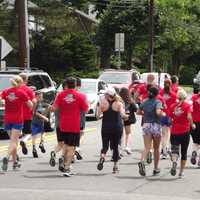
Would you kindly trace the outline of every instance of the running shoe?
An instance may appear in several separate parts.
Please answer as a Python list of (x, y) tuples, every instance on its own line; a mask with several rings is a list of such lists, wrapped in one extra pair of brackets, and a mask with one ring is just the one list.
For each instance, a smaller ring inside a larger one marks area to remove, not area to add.
[(175, 176), (176, 174), (177, 162), (173, 162), (172, 165), (171, 171), (170, 172), (172, 176)]
[(131, 149), (128, 147), (127, 146), (124, 150), (128, 155), (132, 154)]
[(69, 168), (67, 169), (65, 169), (63, 175), (63, 176), (68, 177), (72, 177), (70, 176), (74, 175)]
[(197, 156), (197, 152), (195, 151), (193, 151), (192, 154), (191, 159), (191, 163), (194, 165), (196, 165), (197, 159), (196, 161)]
[(180, 172), (179, 175), (178, 175), (180, 179), (183, 178), (184, 178), (184, 173), (182, 172)]
[(2, 169), (3, 171), (7, 171), (8, 169), (8, 163), (9, 161), (7, 157), (4, 157), (2, 160)]
[(20, 141), (20, 145), (22, 149), (22, 153), (25, 155), (27, 155), (28, 154), (28, 150), (25, 142), (24, 141)]
[(161, 156), (162, 161), (163, 160), (167, 159), (167, 154), (164, 154), (164, 152)]
[(112, 173), (114, 174), (119, 173), (119, 170), (117, 166), (113, 167), (113, 172)]
[(160, 169), (155, 169), (154, 168), (153, 173), (154, 176), (160, 174)]
[(100, 172), (103, 168), (103, 166), (105, 159), (104, 158), (100, 158), (99, 162), (97, 166), (97, 168)]
[(139, 174), (142, 176), (146, 176), (146, 173), (145, 166), (144, 162), (139, 162), (138, 164), (139, 170)]
[(13, 170), (16, 170), (20, 168), (21, 167), (21, 163), (18, 161), (17, 161), (13, 163)]
[(44, 145), (45, 144), (41, 143), (40, 142), (39, 147), (42, 153), (46, 153), (46, 151), (44, 147)]
[(51, 167), (55, 167), (56, 163), (55, 158), (56, 158), (56, 154), (55, 151), (51, 151), (50, 155), (50, 159), (49, 163)]
[(59, 168), (58, 166), (59, 171), (64, 172), (65, 170), (64, 161), (64, 157), (63, 156), (59, 158)]
[(34, 158), (38, 158), (38, 154), (36, 149), (34, 148), (33, 147), (32, 153)]
[(78, 160), (82, 160), (83, 158), (80, 153), (79, 151), (75, 151), (75, 155), (77, 159)]
[(152, 151), (148, 152), (147, 157), (147, 161), (145, 161), (149, 164), (153, 163), (152, 162), (152, 152), (150, 152)]

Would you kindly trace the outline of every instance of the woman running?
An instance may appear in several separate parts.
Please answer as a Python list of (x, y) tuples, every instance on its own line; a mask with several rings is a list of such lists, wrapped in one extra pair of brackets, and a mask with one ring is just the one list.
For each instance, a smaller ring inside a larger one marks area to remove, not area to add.
[(108, 151), (109, 145), (111, 142), (113, 153), (113, 158), (114, 164), (113, 169), (113, 173), (117, 173), (119, 171), (118, 167), (119, 153), (118, 145), (119, 146), (121, 138), (123, 131), (123, 126), (122, 117), (126, 117), (122, 102), (120, 101), (118, 95), (117, 97), (116, 92), (113, 88), (109, 88), (106, 92), (105, 98), (100, 102), (100, 104), (99, 108), (97, 112), (97, 117), (100, 117), (101, 113), (103, 113), (102, 128), (101, 135), (102, 133), (102, 145), (101, 156), (98, 164), (97, 167), (98, 170), (102, 170), (106, 155), (107, 151)]
[(8, 89), (5, 89), (1, 94), (0, 98), (4, 100), (5, 104), (4, 123), (5, 130), (8, 132), (10, 139), (10, 144), (9, 144), (7, 156), (3, 158), (2, 163), (2, 169), (3, 171), (7, 171), (8, 167), (8, 163), (10, 156), (12, 156), (13, 162), (13, 169), (21, 168), (19, 167), (21, 166), (17, 158), (17, 148), (20, 135), (21, 137), (23, 126), (23, 105), (25, 104), (30, 108), (32, 108), (33, 104), (32, 103), (29, 99), (26, 93), (21, 89), (20, 88), (23, 83), (23, 81), (21, 77), (20, 76), (16, 76), (11, 79), (11, 81), (12, 87)]
[(137, 107), (130, 95), (129, 92), (130, 91), (126, 88), (122, 88), (119, 93), (120, 97), (121, 97), (125, 105), (125, 111), (128, 116), (128, 120), (124, 120), (125, 134), (125, 151), (127, 154), (131, 154), (131, 124), (134, 124), (136, 121), (135, 112), (137, 111)]
[(181, 178), (183, 175), (183, 171), (186, 165), (187, 157), (187, 152), (189, 144), (190, 138), (190, 133), (189, 135), (190, 129), (190, 125), (194, 130), (195, 128), (195, 124), (193, 123), (192, 116), (191, 112), (192, 112), (190, 104), (186, 101), (187, 95), (187, 93), (183, 90), (179, 90), (177, 96), (178, 98), (178, 102), (172, 105), (170, 109), (170, 116), (172, 121), (171, 134), (171, 139), (170, 137), (171, 145), (171, 158), (172, 162), (171, 175), (174, 176), (176, 175), (177, 162), (179, 157), (179, 146), (181, 149), (181, 157), (180, 166), (179, 177)]
[(141, 160), (138, 164), (139, 168), (139, 172), (141, 176), (145, 176), (146, 174), (145, 165), (144, 163), (147, 156), (151, 148), (152, 142), (153, 140), (154, 156), (154, 167), (153, 174), (155, 175), (160, 173), (160, 169), (158, 167), (160, 156), (160, 150), (161, 132), (160, 117), (164, 115), (164, 114), (161, 109), (162, 109), (162, 103), (158, 100), (156, 98), (159, 92), (159, 90), (155, 87), (151, 87), (148, 91), (148, 97), (140, 106), (138, 113), (139, 114), (143, 115), (143, 133), (144, 145), (144, 149), (141, 156)]
[(193, 141), (193, 149), (191, 158), (191, 162), (194, 166), (197, 162), (197, 157), (199, 154), (198, 165), (199, 167), (200, 165), (200, 151), (199, 153), (200, 147), (200, 86), (195, 90), (199, 93), (193, 95), (192, 98), (193, 109), (192, 114), (193, 120), (196, 126), (196, 129), (192, 130), (191, 129), (191, 134)]
[(166, 159), (167, 157), (167, 152), (169, 151), (170, 135), (170, 128), (171, 124), (169, 116), (169, 110), (172, 104), (176, 103), (176, 95), (171, 89), (171, 81), (168, 79), (164, 81), (164, 88), (165, 89), (161, 90), (160, 94), (163, 98), (165, 103), (165, 107), (163, 110), (166, 114), (166, 116), (161, 117), (162, 134), (161, 143), (161, 159)]

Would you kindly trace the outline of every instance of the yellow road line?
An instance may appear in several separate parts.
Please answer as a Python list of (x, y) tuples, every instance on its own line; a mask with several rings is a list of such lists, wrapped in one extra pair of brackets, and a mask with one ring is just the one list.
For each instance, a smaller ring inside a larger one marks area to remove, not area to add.
[[(53, 134), (45, 135), (45, 142), (49, 142), (54, 140), (56, 139), (56, 135), (55, 133)], [(2, 153), (6, 151), (7, 151), (8, 147), (8, 145), (2, 145), (4, 146), (0, 146), (0, 153)], [(89, 133), (97, 130), (97, 128), (89, 128), (85, 130), (85, 133)], [(30, 140), (26, 143), (29, 148), (32, 144), (32, 141)], [(37, 139), (36, 144), (39, 144), (40, 140), (41, 139)], [(18, 149), (20, 148), (19, 146)]]

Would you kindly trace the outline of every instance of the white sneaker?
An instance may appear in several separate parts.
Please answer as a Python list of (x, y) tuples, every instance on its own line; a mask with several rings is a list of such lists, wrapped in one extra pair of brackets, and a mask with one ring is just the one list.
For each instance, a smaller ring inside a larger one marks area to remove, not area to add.
[(123, 150), (129, 155), (132, 153), (130, 148), (128, 147), (127, 147)]

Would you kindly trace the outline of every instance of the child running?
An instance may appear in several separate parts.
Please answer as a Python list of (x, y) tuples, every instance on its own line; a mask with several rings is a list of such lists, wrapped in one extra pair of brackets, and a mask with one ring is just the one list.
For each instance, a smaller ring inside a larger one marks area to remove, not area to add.
[(32, 132), (32, 153), (34, 158), (37, 158), (38, 156), (38, 154), (36, 148), (36, 140), (39, 135), (40, 137), (40, 141), (39, 148), (40, 148), (42, 153), (45, 153), (46, 151), (44, 147), (43, 141), (44, 123), (44, 122), (48, 122), (48, 118), (45, 116), (46, 108), (44, 107), (43, 100), (43, 95), (40, 91), (36, 92), (36, 100), (37, 102), (35, 106), (34, 107), (33, 111), (32, 128), (31, 126)]

